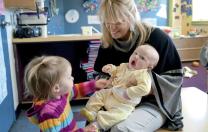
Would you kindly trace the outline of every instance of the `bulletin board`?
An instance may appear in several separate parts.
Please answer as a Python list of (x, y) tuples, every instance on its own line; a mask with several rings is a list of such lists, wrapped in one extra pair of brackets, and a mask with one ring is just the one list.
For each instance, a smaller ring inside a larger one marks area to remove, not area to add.
[[(53, 35), (58, 34), (72, 34), (81, 33), (81, 26), (93, 26), (97, 29), (100, 30), (100, 25), (98, 24), (92, 24), (88, 22), (88, 17), (92, 15), (96, 15), (97, 4), (94, 4), (93, 1), (100, 1), (98, 0), (58, 0), (60, 1), (56, 1), (59, 12), (57, 16), (52, 17), (50, 22), (48, 24), (48, 32)], [(141, 8), (144, 10), (140, 10), (141, 14), (142, 21), (147, 21), (151, 23), (152, 25), (163, 26), (168, 26), (168, 11), (169, 1), (167, 0), (135, 0), (136, 3), (139, 10)], [(79, 20), (75, 23), (67, 23), (64, 17), (66, 12), (71, 9), (74, 9), (78, 11), (79, 15)], [(49, 0), (45, 1), (47, 7), (48, 6), (47, 4)], [(153, 4), (150, 2), (153, 1)], [(141, 5), (141, 7), (138, 6), (139, 5)]]
[(169, 10), (168, 12), (169, 6), (168, 8), (169, 4), (169, 1), (167, 0), (135, 0), (136, 3), (141, 16), (142, 21), (149, 23), (156, 26), (168, 26), (168, 16)]

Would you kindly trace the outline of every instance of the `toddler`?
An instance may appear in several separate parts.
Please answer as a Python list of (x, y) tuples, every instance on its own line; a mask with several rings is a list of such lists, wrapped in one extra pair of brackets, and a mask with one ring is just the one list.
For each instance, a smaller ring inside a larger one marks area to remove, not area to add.
[(27, 93), (34, 97), (33, 106), (27, 111), (27, 115), (30, 121), (35, 124), (39, 127), (41, 131), (54, 132), (54, 131), (69, 132), (93, 132), (97, 131), (97, 127), (93, 125), (89, 125), (84, 128), (78, 128), (75, 120), (73, 117), (73, 113), (69, 101), (72, 99), (92, 94), (95, 90), (96, 87), (100, 88), (100, 85), (105, 85), (106, 80), (96, 81), (91, 81), (73, 85), (74, 78), (71, 76), (72, 70), (70, 62), (65, 59), (61, 57), (55, 56), (43, 56), (41, 57), (37, 57), (32, 60), (26, 67), (24, 76), (24, 80), (25, 86)]

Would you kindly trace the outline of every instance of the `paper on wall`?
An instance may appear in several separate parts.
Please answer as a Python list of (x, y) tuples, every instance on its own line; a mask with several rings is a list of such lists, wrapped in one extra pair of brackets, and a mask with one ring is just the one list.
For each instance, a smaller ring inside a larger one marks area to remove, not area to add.
[(143, 17), (142, 22), (149, 24), (153, 26), (157, 26), (157, 19), (155, 18), (144, 18)]
[(88, 18), (88, 24), (100, 24), (100, 21), (98, 16), (96, 15), (89, 15), (87, 16)]
[(157, 16), (162, 18), (167, 19), (167, 6), (164, 4), (160, 4), (160, 8), (156, 15)]
[(4, 58), (2, 43), (2, 39), (0, 34), (0, 74), (1, 72), (0, 77), (0, 104), (3, 102), (7, 95), (7, 85), (6, 72), (6, 68)]

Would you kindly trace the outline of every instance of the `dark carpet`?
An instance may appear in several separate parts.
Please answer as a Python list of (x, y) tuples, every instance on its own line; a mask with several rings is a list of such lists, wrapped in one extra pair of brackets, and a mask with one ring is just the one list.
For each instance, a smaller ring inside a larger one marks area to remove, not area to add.
[(208, 90), (208, 73), (204, 67), (200, 65), (201, 66), (197, 67), (192, 66), (192, 63), (191, 62), (190, 62), (183, 63), (183, 66), (187, 66), (193, 70), (195, 70), (199, 73), (198, 74), (190, 78), (188, 78), (184, 77), (183, 87), (196, 87), (205, 92), (207, 92)]

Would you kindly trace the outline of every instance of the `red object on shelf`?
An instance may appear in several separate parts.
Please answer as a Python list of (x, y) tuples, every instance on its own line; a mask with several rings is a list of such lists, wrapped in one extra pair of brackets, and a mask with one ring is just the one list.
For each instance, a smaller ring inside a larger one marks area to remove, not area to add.
[(168, 29), (164, 29), (162, 30), (168, 34), (171, 32), (171, 29), (170, 29), (166, 28)]

